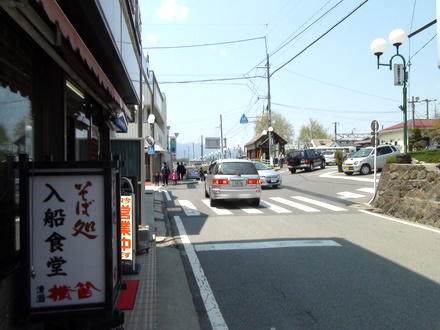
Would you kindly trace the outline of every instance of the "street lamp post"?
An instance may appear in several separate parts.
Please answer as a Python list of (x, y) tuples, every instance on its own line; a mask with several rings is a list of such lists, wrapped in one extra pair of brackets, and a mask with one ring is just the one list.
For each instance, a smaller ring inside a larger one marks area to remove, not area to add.
[[(391, 57), (388, 63), (380, 63), (380, 56), (386, 51), (387, 47), (387, 43), (384, 39), (380, 38), (376, 39), (371, 43), (370, 48), (373, 53), (377, 58), (377, 67), (379, 70), (380, 66), (388, 66), (391, 71), (392, 67), (392, 63), (394, 58), (399, 57), (403, 62), (403, 67), (395, 64), (395, 86), (403, 86), (403, 105), (399, 107), (403, 112), (404, 118), (403, 136), (404, 142), (404, 154), (407, 155), (407, 87), (408, 75), (406, 69), (406, 61), (404, 57), (399, 53), (399, 48), (406, 39), (406, 35), (404, 31), (400, 29), (396, 29), (390, 33), (389, 38), (390, 43), (396, 47), (396, 54)], [(401, 69), (403, 69), (403, 77), (401, 76), (402, 74)]]

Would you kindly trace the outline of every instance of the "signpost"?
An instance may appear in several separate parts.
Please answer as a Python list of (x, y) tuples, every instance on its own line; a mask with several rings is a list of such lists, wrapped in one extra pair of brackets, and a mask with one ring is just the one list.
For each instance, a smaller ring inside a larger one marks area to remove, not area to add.
[(374, 172), (374, 187), (373, 185), (374, 193), (372, 198), (369, 202), (369, 204), (373, 201), (376, 194), (377, 184), (377, 147), (379, 144), (379, 140), (377, 136), (378, 128), (379, 130), (379, 125), (378, 121), (374, 120), (371, 123), (371, 127), (373, 136), (371, 142), (371, 143), (374, 147), (374, 152), (373, 150), (374, 156), (373, 170)]

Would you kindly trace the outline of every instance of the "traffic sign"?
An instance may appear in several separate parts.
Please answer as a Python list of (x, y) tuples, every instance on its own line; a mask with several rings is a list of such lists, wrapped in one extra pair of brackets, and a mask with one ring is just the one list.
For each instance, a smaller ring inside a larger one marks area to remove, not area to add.
[(374, 120), (371, 122), (371, 128), (373, 131), (377, 131), (379, 129), (379, 125), (378, 121)]
[(243, 124), (248, 123), (248, 118), (244, 115), (246, 114), (243, 114), (240, 120), (240, 123)]

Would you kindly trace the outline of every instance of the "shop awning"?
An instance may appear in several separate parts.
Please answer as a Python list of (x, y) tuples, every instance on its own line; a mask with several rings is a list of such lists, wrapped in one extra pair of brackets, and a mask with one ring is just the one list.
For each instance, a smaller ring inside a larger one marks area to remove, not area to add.
[(55, 0), (35, 0), (42, 5), (51, 22), (52, 22), (58, 26), (62, 35), (68, 40), (73, 50), (79, 54), (82, 59), (98, 79), (100, 83), (107, 91), (111, 96), (112, 99), (131, 121), (132, 120), (130, 111), (104, 72), (70, 22)]

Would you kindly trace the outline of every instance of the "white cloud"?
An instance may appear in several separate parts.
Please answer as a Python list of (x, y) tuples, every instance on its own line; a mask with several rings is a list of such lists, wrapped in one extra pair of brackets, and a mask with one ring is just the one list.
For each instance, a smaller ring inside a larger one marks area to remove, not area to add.
[(170, 21), (176, 20), (179, 21), (185, 20), (187, 16), (189, 9), (189, 8), (184, 6), (177, 3), (178, 0), (163, 0), (161, 6), (156, 14), (159, 18)]

